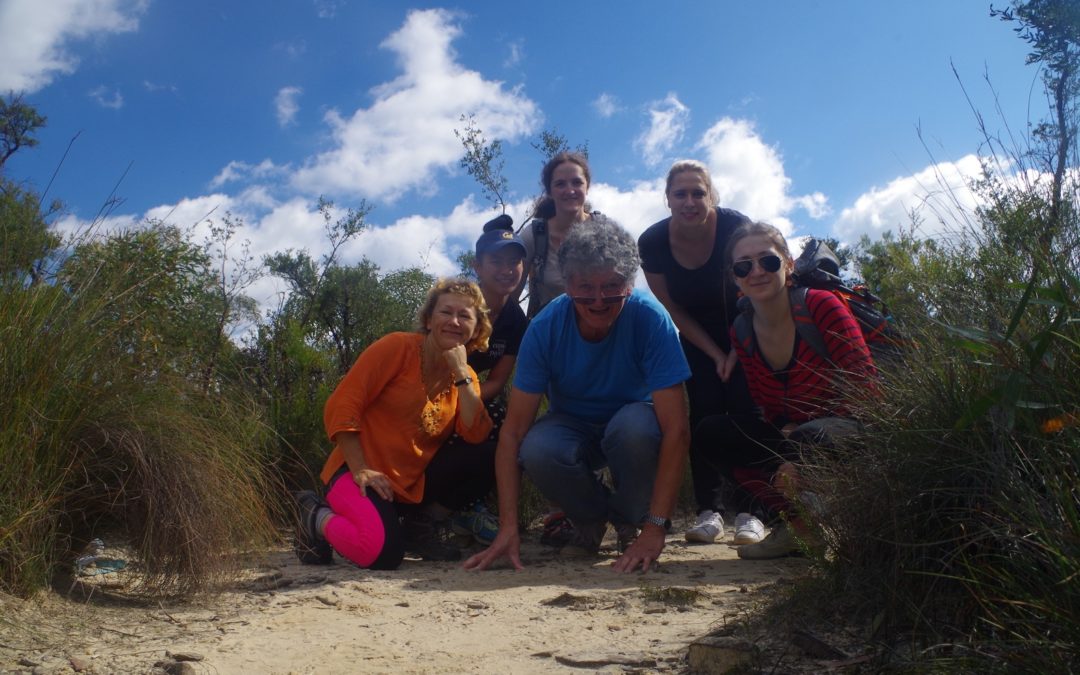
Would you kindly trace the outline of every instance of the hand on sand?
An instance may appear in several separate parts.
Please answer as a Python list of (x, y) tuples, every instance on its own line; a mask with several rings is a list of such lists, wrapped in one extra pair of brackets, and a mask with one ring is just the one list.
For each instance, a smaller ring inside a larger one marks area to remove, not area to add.
[(654, 568), (665, 543), (665, 534), (663, 530), (657, 527), (646, 526), (631, 546), (617, 559), (612, 568), (616, 573), (630, 573), (640, 568), (642, 572), (647, 572)]
[(514, 569), (520, 571), (524, 568), (520, 560), (520, 538), (516, 527), (510, 528), (500, 527), (497, 537), (488, 548), (468, 558), (462, 566), (467, 570), (485, 570), (504, 556), (508, 558)]

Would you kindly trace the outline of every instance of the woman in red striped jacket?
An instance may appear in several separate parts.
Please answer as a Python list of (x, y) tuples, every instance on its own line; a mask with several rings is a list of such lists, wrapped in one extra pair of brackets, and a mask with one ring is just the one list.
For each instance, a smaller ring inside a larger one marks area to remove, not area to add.
[(761, 559), (781, 557), (800, 551), (797, 536), (802, 525), (790, 499), (798, 493), (796, 464), (802, 444), (809, 442), (819, 447), (859, 429), (849, 415), (847, 404), (853, 392), (874, 392), (875, 369), (859, 325), (841, 300), (830, 291), (806, 290), (805, 304), (829, 355), (821, 354), (799, 335), (792, 309), (791, 273), (795, 264), (782, 234), (775, 227), (760, 222), (741, 225), (731, 236), (725, 254), (737, 287), (750, 301), (749, 317), (753, 330), (741, 342), (732, 328), (732, 351), (744, 368), (753, 400), (761, 410), (761, 418), (752, 422), (717, 414), (701, 421), (696, 431), (705, 442), (723, 448), (731, 477), (756, 497), (771, 514), (784, 516), (766, 539), (759, 542), (738, 548), (740, 558)]

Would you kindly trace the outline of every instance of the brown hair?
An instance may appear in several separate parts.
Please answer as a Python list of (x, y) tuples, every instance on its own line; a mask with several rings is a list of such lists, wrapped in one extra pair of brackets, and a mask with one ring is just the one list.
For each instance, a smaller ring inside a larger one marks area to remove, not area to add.
[(710, 203), (715, 207), (718, 203), (716, 192), (712, 180), (710, 172), (705, 164), (697, 160), (687, 159), (683, 159), (675, 162), (671, 167), (667, 175), (665, 189), (665, 195), (671, 191), (672, 184), (676, 175), (686, 172), (694, 172), (702, 175), (706, 184)]
[(591, 173), (586, 156), (577, 152), (564, 151), (557, 154), (545, 163), (541, 173), (541, 182), (544, 192), (543, 196), (538, 200), (534, 209), (534, 216), (543, 219), (550, 218), (555, 215), (554, 202), (550, 195), (550, 188), (555, 168), (564, 163), (572, 163), (578, 165), (582, 170), (587, 186), (591, 186)]
[(482, 351), (488, 349), (488, 340), (492, 331), (492, 326), (489, 316), (489, 312), (479, 286), (470, 280), (458, 277), (441, 279), (437, 280), (428, 293), (425, 301), (418, 314), (419, 332), (426, 335), (430, 332), (427, 326), (433, 315), (436, 303), (442, 295), (453, 293), (471, 300), (477, 315), (477, 326), (475, 334), (465, 345), (467, 352)]
[(749, 222), (737, 227), (730, 236), (724, 251), (724, 262), (726, 267), (730, 268), (733, 262), (733, 251), (738, 242), (745, 238), (752, 236), (762, 236), (767, 238), (775, 247), (786, 264), (793, 264), (793, 259), (785, 238), (778, 228), (767, 223), (761, 222)]

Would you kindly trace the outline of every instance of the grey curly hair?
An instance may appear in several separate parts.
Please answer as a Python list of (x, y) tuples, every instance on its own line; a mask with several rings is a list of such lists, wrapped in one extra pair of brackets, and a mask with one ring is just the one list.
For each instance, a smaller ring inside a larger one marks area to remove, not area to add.
[(558, 250), (558, 264), (564, 279), (606, 270), (613, 270), (625, 279), (628, 284), (633, 283), (640, 261), (637, 244), (633, 237), (615, 221), (599, 214), (594, 214), (592, 218), (574, 226)]

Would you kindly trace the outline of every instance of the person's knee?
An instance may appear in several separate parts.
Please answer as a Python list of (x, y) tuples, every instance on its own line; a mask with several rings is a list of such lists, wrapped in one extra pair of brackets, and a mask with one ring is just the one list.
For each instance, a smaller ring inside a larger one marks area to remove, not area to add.
[(612, 419), (606, 428), (603, 443), (604, 454), (610, 462), (624, 459), (628, 461), (641, 461), (658, 456), (662, 435), (652, 406), (647, 404), (630, 404), (621, 409)]
[(528, 431), (522, 441), (518, 455), (518, 463), (528, 473), (534, 474), (565, 471), (580, 461), (582, 439), (568, 433), (552, 424), (544, 424), (543, 420)]

